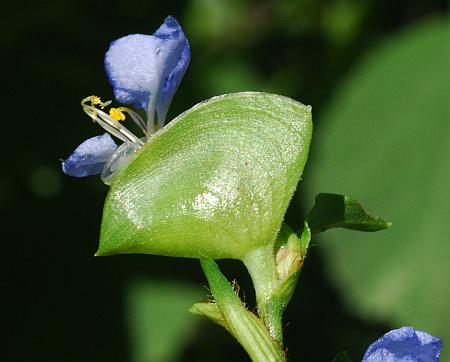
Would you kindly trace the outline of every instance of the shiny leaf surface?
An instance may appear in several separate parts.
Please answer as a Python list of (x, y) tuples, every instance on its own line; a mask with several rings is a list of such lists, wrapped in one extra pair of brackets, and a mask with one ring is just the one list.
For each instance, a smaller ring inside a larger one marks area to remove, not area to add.
[(112, 184), (105, 204), (98, 255), (125, 253), (142, 253), (201, 258), (242, 258), (255, 248), (274, 243), (286, 210), (306, 163), (311, 133), (311, 108), (288, 98), (270, 94), (247, 92), (216, 97), (195, 106), (178, 117), (149, 140), (137, 156)]

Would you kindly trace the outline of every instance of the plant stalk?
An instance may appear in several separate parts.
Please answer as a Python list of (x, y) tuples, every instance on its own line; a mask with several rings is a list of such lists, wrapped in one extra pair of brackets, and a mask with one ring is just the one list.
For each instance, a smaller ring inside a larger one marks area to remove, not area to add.
[(254, 362), (286, 362), (285, 354), (282, 347), (268, 332), (263, 322), (252, 313), (247, 310), (238, 296), (230, 285), (225, 277), (220, 271), (216, 263), (210, 259), (203, 259), (201, 262), (202, 268), (208, 280), (215, 302), (223, 316), (229, 331), (240, 343)]
[(273, 293), (279, 285), (279, 283), (273, 251), (273, 247), (270, 245), (259, 248), (253, 251), (246, 256), (243, 261), (252, 279), (254, 285), (256, 297), (258, 313), (260, 317), (264, 322), (271, 336), (282, 346), (283, 342), (282, 327), (282, 316), (283, 308), (276, 299), (273, 298)]

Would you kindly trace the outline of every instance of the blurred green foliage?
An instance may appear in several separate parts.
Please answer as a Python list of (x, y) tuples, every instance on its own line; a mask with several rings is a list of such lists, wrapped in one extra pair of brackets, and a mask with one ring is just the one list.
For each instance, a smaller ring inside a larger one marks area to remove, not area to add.
[(198, 285), (171, 280), (138, 279), (130, 281), (127, 292), (127, 302), (128, 338), (130, 342), (133, 362), (164, 362), (177, 361), (182, 351), (190, 341), (198, 328), (200, 319), (187, 312), (192, 302), (204, 298), (205, 291)]
[[(334, 280), (349, 308), (357, 312), (366, 319), (387, 322), (394, 326), (410, 325), (442, 337), (444, 341), (450, 340), (450, 318), (447, 307), (450, 303), (449, 265), (450, 169), (448, 159), (450, 155), (450, 73), (449, 24), (443, 17), (414, 26), (391, 39), (368, 55), (339, 89), (333, 101), (321, 118), (322, 128), (315, 136), (315, 151), (305, 181), (310, 199), (319, 191), (345, 192), (349, 190), (362, 201), (380, 212), (384, 212), (393, 225), (389, 232), (369, 236), (342, 232), (331, 233), (321, 244), (330, 277)], [(443, 360), (450, 359), (450, 350), (443, 348)]]
[[(352, 250), (351, 265), (362, 265), (368, 271), (407, 265), (408, 260), (422, 272), (413, 285), (409, 274), (395, 273), (407, 276), (410, 298), (423, 297), (446, 281), (441, 267), (446, 254), (436, 249), (446, 225), (431, 231), (418, 227), (445, 219), (445, 188), (439, 193), (445, 174), (445, 129), (419, 127), (435, 125), (442, 110), (429, 101), (438, 102), (442, 94), (438, 58), (443, 61), (449, 55), (403, 55), (393, 71), (372, 49), (394, 37), (398, 44), (385, 48), (386, 58), (409, 39), (407, 35), (395, 38), (396, 33), (412, 28), (419, 38), (434, 36), (420, 28), (427, 18), (448, 13), (448, 1), (311, 0), (223, 1), (190, 0), (184, 1), (116, 0), (105, 3), (84, 1), (50, 0), (45, 2), (25, 1), (2, 4), (1, 40), (4, 103), (2, 152), (3, 164), (0, 180), (0, 210), (3, 229), (4, 288), (6, 347), (2, 356), (4, 361), (127, 361), (138, 353), (129, 340), (126, 293), (134, 278), (162, 278), (197, 286), (205, 283), (197, 261), (135, 255), (94, 259), (106, 187), (97, 178), (73, 179), (59, 174), (59, 159), (67, 156), (84, 138), (103, 132), (83, 114), (78, 102), (90, 93), (112, 99), (112, 91), (104, 74), (103, 55), (110, 41), (129, 33), (151, 33), (168, 13), (180, 20), (192, 44), (192, 62), (171, 107), (170, 117), (211, 96), (230, 91), (259, 90), (279, 93), (312, 105), (315, 125), (310, 174), (305, 175), (325, 187), (312, 192), (331, 192), (345, 186), (344, 192), (361, 200), (367, 208), (394, 222), (392, 230), (373, 235), (327, 232), (320, 248), (312, 248), (302, 273), (299, 289), (287, 311), (285, 335), (291, 361), (329, 361), (344, 347), (355, 361), (361, 358), (365, 348), (395, 323), (425, 320), (430, 310), (414, 309), (414, 321), (405, 315), (409, 310), (393, 309), (392, 294), (384, 316), (375, 299), (366, 305), (352, 283), (343, 281), (343, 266), (328, 257), (338, 235), (343, 254), (347, 252), (355, 237), (361, 237)], [(186, 328), (185, 343), (180, 343), (179, 361), (214, 361), (246, 360), (245, 352), (220, 328), (204, 322), (197, 331)], [(229, 277), (238, 279), (250, 307), (253, 299), (246, 271), (235, 262), (222, 262), (221, 266)], [(358, 78), (338, 87), (362, 57), (376, 59), (393, 78), (382, 73), (377, 84), (375, 65), (360, 68)], [(292, 205), (287, 218), (293, 227), (301, 227), (302, 209), (312, 207), (311, 192), (307, 198), (299, 187), (299, 203)], [(385, 241), (390, 245), (389, 253), (405, 252), (398, 264), (378, 253), (369, 261), (366, 253)], [(342, 113), (336, 104), (361, 93), (363, 109)], [(328, 149), (334, 144), (336, 166), (320, 162), (320, 148)], [(402, 70), (411, 69), (416, 90), (423, 90), (429, 97), (411, 96), (411, 84)], [(430, 320), (439, 322), (442, 290), (438, 290)], [(323, 167), (328, 178), (318, 180), (313, 167)], [(416, 122), (410, 127), (399, 126), (406, 115)], [(373, 289), (379, 291), (383, 283), (377, 272)], [(332, 174), (326, 173), (345, 162), (344, 168)], [(438, 277), (424, 281), (429, 269)], [(336, 266), (336, 278), (329, 279), (331, 267)], [(403, 230), (413, 233), (418, 232), (404, 240)], [(336, 100), (325, 113), (331, 95)], [(407, 146), (409, 158), (400, 158)], [(368, 162), (374, 154), (380, 164)], [(382, 157), (390, 157), (388, 170)], [(340, 182), (352, 176), (350, 185)], [(374, 299), (369, 280), (366, 287)], [(424, 110), (428, 117), (418, 122)], [(414, 225), (408, 223), (409, 216), (414, 216)], [(355, 142), (351, 148), (344, 140)], [(387, 184), (392, 192), (384, 194)], [(421, 205), (411, 206), (416, 199)]]

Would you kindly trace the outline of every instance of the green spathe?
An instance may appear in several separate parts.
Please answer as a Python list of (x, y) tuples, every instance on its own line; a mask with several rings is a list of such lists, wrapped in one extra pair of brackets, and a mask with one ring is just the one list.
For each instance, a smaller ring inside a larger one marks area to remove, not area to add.
[(98, 255), (106, 255), (126, 253), (139, 253), (212, 259), (229, 258), (241, 259), (251, 251), (267, 244), (273, 244), (306, 162), (312, 131), (311, 108), (286, 97), (265, 93), (245, 92), (214, 97), (195, 106), (179, 116), (150, 139), (136, 157), (114, 181), (105, 202)]

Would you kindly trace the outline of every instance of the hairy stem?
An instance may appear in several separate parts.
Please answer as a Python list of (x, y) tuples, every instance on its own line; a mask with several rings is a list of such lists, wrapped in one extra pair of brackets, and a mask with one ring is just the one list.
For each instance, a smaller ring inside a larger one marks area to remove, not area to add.
[(275, 258), (273, 254), (273, 247), (270, 245), (255, 250), (248, 254), (243, 260), (245, 265), (248, 270), (253, 282), (255, 290), (257, 303), (258, 313), (261, 318), (264, 322), (271, 336), (277, 340), (281, 346), (283, 342), (282, 329), (282, 313), (283, 309), (279, 302), (273, 298), (273, 293), (279, 285), (278, 275), (276, 269)]
[(201, 260), (202, 268), (208, 280), (216, 304), (222, 314), (228, 330), (239, 342), (249, 355), (253, 362), (286, 362), (284, 351), (281, 346), (268, 332), (262, 321), (253, 314), (247, 310), (238, 296), (220, 271), (217, 265), (213, 260), (207, 259)]

